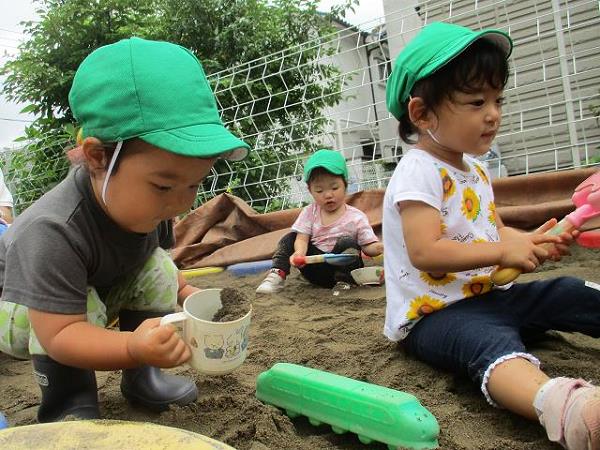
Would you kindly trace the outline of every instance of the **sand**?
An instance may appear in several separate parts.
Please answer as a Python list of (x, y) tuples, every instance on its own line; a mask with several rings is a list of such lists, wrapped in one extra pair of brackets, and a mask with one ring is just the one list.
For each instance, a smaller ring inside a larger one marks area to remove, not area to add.
[(222, 306), (213, 317), (211, 321), (218, 322), (225, 322), (237, 320), (245, 316), (251, 309), (252, 300), (248, 297), (247, 293), (241, 291), (234, 288), (226, 287), (220, 291), (220, 297)]
[[(285, 290), (273, 296), (256, 296), (254, 291), (263, 276), (233, 277), (224, 272), (195, 278), (192, 283), (201, 287), (234, 287), (253, 300), (253, 310), (248, 357), (245, 363), (231, 374), (215, 378), (199, 375), (184, 367), (171, 370), (196, 378), (200, 394), (197, 402), (187, 407), (176, 407), (162, 413), (154, 413), (129, 405), (119, 393), (119, 372), (98, 372), (100, 408), (104, 418), (137, 421), (145, 421), (194, 431), (224, 442), (240, 450), (289, 449), (348, 449), (381, 450), (388, 448), (381, 444), (363, 445), (354, 434), (335, 435), (328, 426), (314, 427), (303, 417), (291, 420), (276, 408), (263, 404), (254, 397), (256, 376), (277, 362), (296, 363), (408, 392), (414, 395), (435, 415), (441, 428), (440, 449), (462, 449), (557, 449), (561, 447), (549, 443), (539, 425), (488, 405), (478, 389), (469, 380), (438, 371), (404, 354), (382, 335), (385, 301), (384, 287), (360, 287), (333, 296), (329, 290), (313, 287), (295, 273), (290, 277)], [(549, 375), (579, 376), (600, 384), (600, 341), (580, 334), (553, 333), (530, 349), (543, 362), (543, 367)], [(31, 375), (31, 364), (27, 361), (18, 361), (0, 354), (0, 411), (6, 415), (12, 426), (34, 423), (39, 397), (38, 388)], [(575, 247), (574, 254), (559, 263), (549, 263), (539, 273), (522, 276), (521, 281), (565, 275), (572, 275), (600, 283), (600, 253)]]

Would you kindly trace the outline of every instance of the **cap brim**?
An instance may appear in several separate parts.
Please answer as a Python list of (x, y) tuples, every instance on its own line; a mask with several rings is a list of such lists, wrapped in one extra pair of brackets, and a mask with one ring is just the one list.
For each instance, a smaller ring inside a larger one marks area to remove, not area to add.
[(453, 44), (446, 47), (446, 51), (437, 58), (432, 59), (428, 65), (428, 69), (423, 71), (419, 78), (424, 78), (439, 70), (463, 52), (475, 42), (480, 39), (486, 39), (492, 42), (502, 49), (507, 60), (512, 52), (512, 42), (506, 33), (502, 31), (489, 29), (481, 31), (470, 36), (467, 36), (463, 39), (458, 39)]
[(332, 175), (341, 176), (345, 179), (348, 177), (343, 169), (339, 169), (335, 167), (332, 168), (326, 165), (321, 164), (310, 167), (308, 170), (305, 170), (304, 179), (307, 183), (310, 177), (311, 173), (316, 169), (320, 168), (324, 169)]
[(148, 143), (170, 152), (185, 156), (193, 157), (206, 158), (220, 157), (233, 161), (239, 161), (243, 159), (247, 156), (250, 146), (240, 139), (235, 136), (223, 126), (219, 124), (201, 124), (183, 128), (157, 131), (139, 136), (139, 138)]
[(442, 53), (440, 57), (430, 60), (427, 68), (423, 70), (418, 79), (422, 79), (436, 72), (449, 63), (455, 58), (461, 54), (470, 46), (479, 39), (485, 39), (490, 41), (499, 46), (505, 54), (505, 58), (508, 59), (512, 51), (513, 45), (511, 40), (506, 33), (499, 30), (491, 29), (486, 29), (472, 35), (466, 36), (462, 39), (458, 39), (453, 44), (446, 47), (446, 51)]
[(479, 38), (484, 38), (489, 40), (493, 42), (504, 51), (507, 60), (512, 52), (513, 46), (512, 40), (508, 37), (509, 36), (500, 30), (488, 29), (480, 32), (475, 40)]

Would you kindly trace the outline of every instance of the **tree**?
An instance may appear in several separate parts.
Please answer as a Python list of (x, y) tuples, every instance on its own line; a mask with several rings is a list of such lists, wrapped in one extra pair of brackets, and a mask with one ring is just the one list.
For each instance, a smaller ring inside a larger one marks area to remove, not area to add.
[[(38, 0), (40, 21), (25, 23), (25, 31), (31, 38), (21, 46), (19, 54), (3, 66), (0, 73), (7, 76), (3, 91), (9, 100), (31, 104), (29, 110), (40, 117), (32, 125), (29, 134), (52, 132), (74, 122), (68, 103), (68, 92), (76, 69), (85, 56), (98, 47), (135, 35), (146, 38), (168, 40), (192, 49), (202, 62), (222, 109), (222, 118), (234, 132), (245, 137), (249, 144), (260, 151), (252, 152), (249, 161), (235, 164), (219, 163), (216, 171), (230, 174), (211, 181), (216, 189), (246, 185), (244, 189), (234, 190), (236, 194), (246, 199), (276, 195), (283, 187), (281, 182), (261, 183), (262, 179), (284, 178), (293, 172), (295, 165), (281, 162), (291, 154), (307, 152), (317, 145), (308, 137), (320, 132), (325, 124), (320, 112), (324, 107), (336, 104), (341, 98), (340, 82), (336, 78), (337, 69), (315, 57), (325, 55), (315, 42), (333, 31), (331, 18), (341, 15), (357, 1), (351, 0), (328, 15), (317, 13), (318, 0), (92, 0)], [(293, 56), (286, 55), (285, 50), (299, 43), (306, 43), (296, 49)], [(222, 72), (237, 65), (234, 74)]]
[(0, 69), (0, 75), (6, 76), (3, 92), (7, 99), (29, 105), (23, 110), (37, 115), (35, 122), (25, 129), (25, 135), (16, 140), (26, 144), (24, 151), (6, 153), (1, 156), (5, 161), (5, 174), (15, 198), (15, 208), (18, 213), (59, 182), (67, 173), (70, 164), (64, 156), (65, 148), (73, 145), (75, 133), (72, 116), (68, 103), (68, 94), (76, 69), (80, 63), (93, 49), (131, 35), (141, 33), (150, 37), (153, 31), (158, 28), (158, 19), (152, 7), (154, 0), (96, 0), (92, 2), (80, 0), (38, 0), (39, 7), (37, 12), (41, 20), (22, 23), (29, 39), (19, 47), (21, 52)]

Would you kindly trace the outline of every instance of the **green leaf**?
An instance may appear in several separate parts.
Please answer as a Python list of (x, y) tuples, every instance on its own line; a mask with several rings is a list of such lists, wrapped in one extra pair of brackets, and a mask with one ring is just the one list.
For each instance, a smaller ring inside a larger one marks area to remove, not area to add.
[(21, 114), (32, 113), (30, 112), (35, 112), (38, 110), (38, 106), (34, 104), (30, 104), (22, 109), (20, 112)]

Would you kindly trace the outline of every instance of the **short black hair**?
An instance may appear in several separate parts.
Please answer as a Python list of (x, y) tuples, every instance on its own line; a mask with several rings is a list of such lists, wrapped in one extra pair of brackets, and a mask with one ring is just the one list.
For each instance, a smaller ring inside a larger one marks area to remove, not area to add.
[[(445, 100), (452, 99), (454, 92), (472, 93), (487, 85), (494, 89), (503, 89), (508, 79), (509, 73), (509, 67), (504, 50), (488, 39), (482, 38), (477, 40), (461, 53), (433, 74), (417, 82), (411, 93), (411, 97), (420, 97), (428, 110), (433, 110)], [(400, 136), (406, 143), (415, 143), (410, 137), (418, 131), (416, 127), (411, 121), (407, 112), (400, 118), (399, 131)]]

